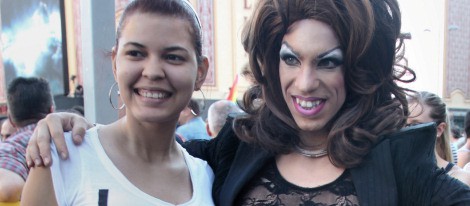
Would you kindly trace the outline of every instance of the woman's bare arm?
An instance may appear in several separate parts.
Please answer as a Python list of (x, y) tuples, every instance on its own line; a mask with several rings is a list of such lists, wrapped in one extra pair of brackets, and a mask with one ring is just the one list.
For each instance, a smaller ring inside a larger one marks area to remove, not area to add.
[(30, 206), (42, 206), (46, 205), (51, 206), (57, 206), (58, 204), (55, 195), (50, 168), (40, 167), (31, 168), (30, 172), (22, 192), (21, 205)]

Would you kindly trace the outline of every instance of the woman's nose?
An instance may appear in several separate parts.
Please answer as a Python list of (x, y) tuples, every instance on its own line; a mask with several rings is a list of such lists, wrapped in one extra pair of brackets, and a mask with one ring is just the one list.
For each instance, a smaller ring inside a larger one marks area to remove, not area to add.
[(165, 73), (164, 70), (165, 64), (158, 58), (150, 58), (144, 66), (143, 72), (143, 76), (149, 78), (150, 80), (154, 80), (161, 79), (165, 77)]
[(296, 80), (296, 85), (299, 90), (306, 92), (310, 92), (318, 88), (320, 84), (319, 78), (318, 77), (318, 73), (314, 67), (308, 66), (306, 66), (301, 68), (301, 72), (299, 72), (297, 77)]

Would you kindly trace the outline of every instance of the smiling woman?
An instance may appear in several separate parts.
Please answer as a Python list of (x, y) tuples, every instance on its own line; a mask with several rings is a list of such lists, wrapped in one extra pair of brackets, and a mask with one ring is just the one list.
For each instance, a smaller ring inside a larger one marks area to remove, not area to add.
[[(192, 157), (175, 140), (175, 130), (179, 115), (189, 102), (192, 92), (201, 88), (208, 68), (207, 59), (201, 55), (201, 28), (196, 14), (188, 2), (177, 0), (134, 0), (125, 9), (121, 17), (116, 34), (116, 44), (112, 50), (112, 60), (114, 77), (118, 85), (120, 97), (125, 105), (127, 115), (108, 125), (99, 126), (85, 133), (89, 137), (82, 147), (74, 147), (70, 140), (66, 143), (76, 156), (69, 161), (60, 161), (58, 156), (53, 156), (54, 166), (50, 168), (36, 168), (32, 169), (26, 183), (21, 200), (21, 205), (78, 205), (91, 203), (102, 205), (214, 205), (210, 192), (214, 175), (211, 169), (206, 162)], [(56, 145), (51, 145), (54, 151)]]

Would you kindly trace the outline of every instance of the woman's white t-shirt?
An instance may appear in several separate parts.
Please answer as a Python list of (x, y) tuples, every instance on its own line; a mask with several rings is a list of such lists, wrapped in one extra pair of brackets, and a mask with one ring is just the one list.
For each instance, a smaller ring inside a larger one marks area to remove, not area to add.
[[(98, 138), (98, 133), (99, 125), (87, 131), (83, 142), (79, 147), (72, 143), (71, 133), (66, 133), (65, 136), (66, 143), (70, 154), (68, 160), (62, 160), (58, 157), (56, 149), (54, 145), (51, 146), (53, 163), (51, 167), (51, 171), (56, 198), (59, 205), (101, 205), (119, 206), (158, 205), (164, 206), (173, 204), (163, 201), (147, 194), (139, 189), (128, 180), (118, 169), (112, 162), (107, 155)], [(181, 206), (204, 205), (214, 205), (211, 194), (214, 175), (207, 162), (189, 155), (185, 149), (178, 145), (182, 149), (187, 166), (188, 166), (193, 188), (193, 197)], [(99, 203), (99, 201), (106, 201), (106, 204)]]

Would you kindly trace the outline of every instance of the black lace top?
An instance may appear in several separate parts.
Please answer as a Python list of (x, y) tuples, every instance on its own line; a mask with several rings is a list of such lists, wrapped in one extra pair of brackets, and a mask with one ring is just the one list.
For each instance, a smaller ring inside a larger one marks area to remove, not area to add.
[(273, 159), (266, 164), (254, 178), (254, 179), (247, 184), (237, 198), (235, 205), (255, 205), (259, 206), (276, 205), (303, 205), (307, 206), (311, 205), (326, 206), (352, 206), (359, 205), (358, 202), (356, 193), (349, 170), (347, 170), (338, 178), (334, 181), (328, 184), (313, 188), (304, 188), (288, 182), (282, 177)]

